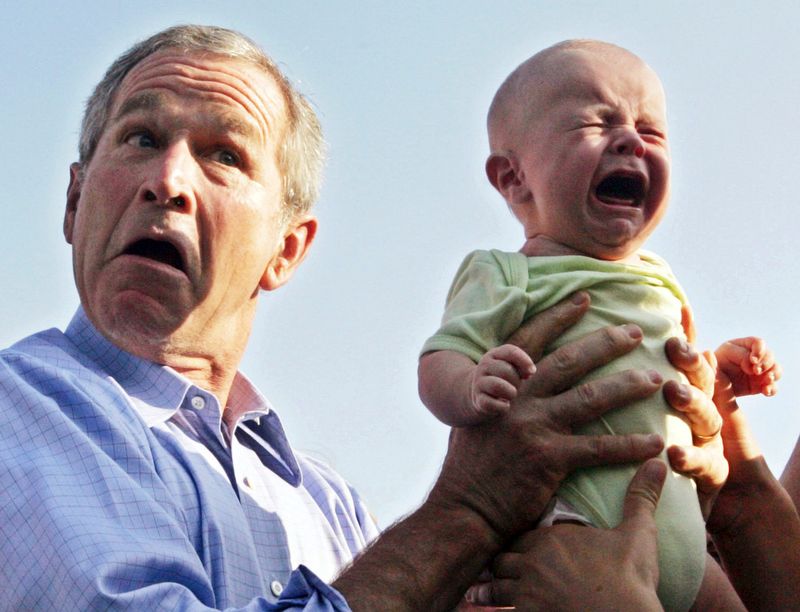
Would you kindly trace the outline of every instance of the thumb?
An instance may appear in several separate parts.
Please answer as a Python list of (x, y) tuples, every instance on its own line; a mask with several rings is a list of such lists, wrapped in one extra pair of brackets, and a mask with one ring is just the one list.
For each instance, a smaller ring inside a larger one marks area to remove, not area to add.
[(632, 479), (628, 487), (623, 508), (623, 520), (622, 525), (629, 529), (637, 529), (643, 527), (649, 527), (654, 530), (654, 516), (658, 503), (667, 472), (666, 464), (658, 459), (650, 459), (641, 466)]

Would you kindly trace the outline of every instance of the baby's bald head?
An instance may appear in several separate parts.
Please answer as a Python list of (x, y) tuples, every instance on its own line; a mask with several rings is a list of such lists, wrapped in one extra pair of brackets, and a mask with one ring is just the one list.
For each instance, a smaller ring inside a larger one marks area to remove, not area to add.
[(663, 87), (656, 73), (633, 53), (609, 43), (590, 40), (569, 40), (543, 50), (518, 66), (498, 89), (487, 117), (491, 152), (486, 163), (486, 174), (525, 229), (526, 243), (523, 252), (529, 255), (580, 254), (607, 260), (618, 260), (632, 257), (665, 213), (669, 194), (670, 157), (667, 136), (666, 105)]
[(522, 63), (506, 78), (497, 91), (490, 106), (487, 121), (490, 148), (492, 152), (513, 148), (519, 135), (529, 123), (550, 107), (551, 98), (562, 94), (562, 88), (569, 83), (571, 73), (581, 61), (590, 57), (612, 64), (638, 63), (646, 67), (643, 61), (630, 51), (610, 43), (585, 38), (560, 42), (537, 53)]

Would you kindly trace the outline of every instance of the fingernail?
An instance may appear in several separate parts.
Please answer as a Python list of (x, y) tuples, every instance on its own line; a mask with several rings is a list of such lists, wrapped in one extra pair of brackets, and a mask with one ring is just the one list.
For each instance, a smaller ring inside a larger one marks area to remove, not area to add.
[(638, 339), (642, 338), (642, 334), (641, 330), (638, 326), (630, 324), (626, 324), (620, 327), (633, 339)]
[(653, 383), (659, 384), (663, 381), (662, 377), (658, 371), (654, 370), (649, 370), (648, 375), (650, 379)]
[(578, 305), (582, 305), (588, 300), (588, 295), (584, 292), (579, 292), (572, 295), (571, 300), (574, 304)]
[(655, 450), (660, 450), (663, 444), (663, 440), (659, 434), (649, 434), (646, 439), (647, 445)]

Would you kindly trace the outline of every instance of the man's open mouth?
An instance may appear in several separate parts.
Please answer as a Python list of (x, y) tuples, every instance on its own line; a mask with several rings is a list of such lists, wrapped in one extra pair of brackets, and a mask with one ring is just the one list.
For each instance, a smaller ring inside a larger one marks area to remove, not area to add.
[(142, 239), (133, 243), (125, 249), (124, 253), (130, 255), (135, 255), (157, 261), (166, 264), (179, 270), (185, 272), (185, 267), (182, 256), (177, 248), (169, 242), (151, 239)]
[(620, 205), (637, 206), (643, 202), (646, 194), (646, 187), (644, 177), (640, 175), (622, 174), (611, 174), (600, 182), (595, 189), (595, 194), (598, 200), (609, 205)]

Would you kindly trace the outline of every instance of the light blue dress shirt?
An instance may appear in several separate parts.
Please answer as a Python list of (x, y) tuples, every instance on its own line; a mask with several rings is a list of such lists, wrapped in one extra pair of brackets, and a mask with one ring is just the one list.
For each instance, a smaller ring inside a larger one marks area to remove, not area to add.
[(0, 610), (103, 610), (107, 609), (168, 610), (241, 608), (251, 610), (349, 610), (342, 596), (327, 584), (378, 532), (357, 494), (330, 468), (291, 449), (276, 413), (252, 385), (239, 373), (230, 392), (229, 404), (245, 411), (230, 432), (224, 424), (216, 398), (169, 368), (141, 360), (115, 347), (94, 329), (80, 308), (64, 334), (54, 329), (30, 336), (0, 354)]

